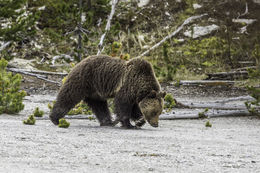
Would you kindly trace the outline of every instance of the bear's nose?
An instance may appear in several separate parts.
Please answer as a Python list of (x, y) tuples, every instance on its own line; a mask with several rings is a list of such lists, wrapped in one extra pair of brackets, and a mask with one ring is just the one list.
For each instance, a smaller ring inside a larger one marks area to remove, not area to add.
[(158, 127), (158, 126), (157, 122), (155, 125), (155, 123), (150, 125), (153, 127)]

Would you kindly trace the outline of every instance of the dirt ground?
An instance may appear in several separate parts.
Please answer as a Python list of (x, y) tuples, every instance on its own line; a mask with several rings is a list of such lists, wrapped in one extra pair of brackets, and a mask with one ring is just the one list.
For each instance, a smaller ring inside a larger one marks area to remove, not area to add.
[[(146, 124), (142, 129), (134, 130), (128, 130), (118, 127), (100, 127), (96, 120), (78, 119), (69, 119), (71, 126), (67, 129), (63, 129), (53, 125), (49, 120), (37, 120), (35, 125), (23, 125), (22, 120), (27, 118), (30, 113), (37, 107), (45, 111), (45, 117), (48, 118), (48, 111), (47, 104), (55, 99), (55, 94), (32, 94), (24, 99), (25, 109), (18, 115), (6, 115), (4, 114), (0, 116), (0, 172), (95, 172), (109, 172), (113, 173), (118, 172), (259, 172), (260, 168), (260, 122), (259, 118), (253, 117), (235, 117), (211, 118), (210, 122), (214, 125), (210, 128), (205, 127), (206, 119), (164, 120), (160, 120), (159, 128), (154, 128)], [(223, 98), (245, 95), (246, 93), (242, 92), (227, 90), (226, 94), (218, 92), (213, 97), (209, 97), (208, 92), (214, 92), (209, 89), (204, 92), (200, 89), (189, 92), (184, 88), (163, 88), (176, 95), (177, 100), (185, 100), (188, 102), (197, 98), (205, 102)], [(179, 110), (174, 110), (176, 114)]]

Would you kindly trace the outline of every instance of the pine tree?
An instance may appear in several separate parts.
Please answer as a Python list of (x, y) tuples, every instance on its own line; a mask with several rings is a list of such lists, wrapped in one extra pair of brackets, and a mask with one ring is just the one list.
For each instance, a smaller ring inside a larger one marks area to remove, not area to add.
[(20, 112), (24, 108), (24, 104), (22, 103), (24, 96), (25, 98), (26, 92), (24, 91), (20, 91), (20, 85), (22, 77), (18, 74), (14, 75), (11, 73), (6, 72), (7, 61), (4, 59), (0, 59), (0, 114), (4, 113), (11, 114)]
[(34, 26), (35, 22), (37, 19), (38, 14), (30, 12), (27, 7), (28, 1), (29, 0), (1, 0), (0, 3), (0, 20), (2, 24), (0, 28), (0, 40), (5, 41), (22, 41), (28, 39), (28, 37), (32, 36), (36, 31)]

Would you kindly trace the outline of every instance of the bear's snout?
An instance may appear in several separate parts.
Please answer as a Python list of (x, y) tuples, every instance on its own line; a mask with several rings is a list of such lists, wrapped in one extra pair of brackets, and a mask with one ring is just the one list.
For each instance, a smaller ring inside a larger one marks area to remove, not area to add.
[(156, 124), (151, 124), (152, 127), (158, 127), (158, 123)]
[(149, 124), (153, 127), (158, 127), (158, 122), (156, 122), (148, 121)]

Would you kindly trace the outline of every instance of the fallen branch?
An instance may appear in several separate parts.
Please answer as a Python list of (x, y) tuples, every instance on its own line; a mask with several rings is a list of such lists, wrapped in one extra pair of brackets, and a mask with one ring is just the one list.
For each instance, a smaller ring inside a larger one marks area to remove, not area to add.
[(204, 109), (209, 108), (207, 109), (223, 110), (246, 110), (246, 109), (245, 105), (228, 105), (218, 104), (202, 103), (194, 103), (186, 104), (182, 103), (186, 108), (195, 109)]
[(239, 79), (244, 78), (242, 79), (248, 78), (248, 72), (246, 71), (237, 71), (233, 72), (225, 72), (213, 73), (209, 73), (207, 74), (208, 78), (206, 80), (210, 79), (213, 80), (219, 80), (224, 79), (228, 80)]
[(53, 72), (43, 71), (39, 70), (35, 70), (23, 69), (12, 68), (8, 68), (7, 70), (17, 72), (15, 71), (19, 71), (26, 72), (39, 74), (52, 75), (65, 76), (69, 74), (67, 73)]
[(242, 71), (246, 71), (250, 69), (255, 69), (258, 67), (254, 66), (247, 66), (249, 67), (244, 67), (233, 69), (232, 68), (232, 72)]
[(187, 86), (202, 85), (213, 86), (217, 86), (221, 85), (222, 86), (231, 85), (235, 84), (235, 81), (229, 81), (213, 80), (189, 80), (191, 81), (187, 80), (183, 80), (181, 81), (177, 84)]
[(147, 50), (137, 57), (138, 58), (140, 58), (144, 56), (150, 52), (152, 50), (158, 47), (167, 40), (171, 38), (180, 32), (184, 27), (185, 26), (188, 24), (189, 24), (194, 21), (194, 20), (199, 19), (207, 15), (208, 14), (201, 14), (203, 15), (194, 16), (187, 18), (181, 26), (179, 27), (173, 32), (169, 35), (164, 38), (159, 42), (157, 43), (153, 46)]
[(102, 35), (99, 43), (98, 46), (99, 49), (97, 55), (98, 55), (102, 52), (104, 48), (103, 45), (105, 37), (108, 31), (110, 30), (111, 24), (112, 19), (115, 12), (116, 5), (118, 2), (118, 0), (112, 0), (112, 6), (110, 14), (108, 18), (108, 19), (105, 30), (104, 34)]
[(24, 71), (20, 71), (19, 69), (11, 68), (13, 69), (7, 68), (7, 70), (17, 73), (24, 74), (25, 75), (32, 76), (37, 78), (48, 82), (51, 83), (58, 84), (56, 85), (61, 86), (61, 84), (62, 83), (58, 82), (51, 80), (47, 79), (47, 77), (43, 75), (35, 74)]
[[(207, 113), (206, 118), (209, 117), (231, 117), (236, 116), (234, 117), (243, 116), (250, 116), (251, 114), (246, 110), (237, 110), (235, 111), (221, 111), (209, 113)], [(184, 119), (197, 119), (201, 118), (198, 114), (198, 113), (191, 112), (191, 113), (182, 114), (184, 113), (177, 114), (179, 113), (171, 114), (163, 114), (158, 118), (161, 120), (167, 120)]]
[(214, 102), (217, 103), (219, 103), (224, 104), (228, 102), (237, 101), (254, 101), (255, 99), (253, 97), (249, 96), (239, 96), (241, 97), (230, 98), (223, 100), (219, 100)]

